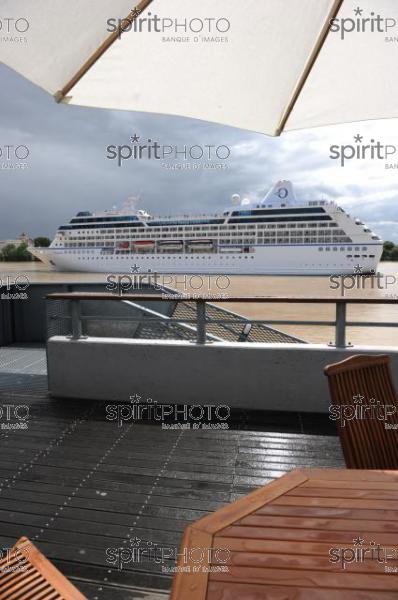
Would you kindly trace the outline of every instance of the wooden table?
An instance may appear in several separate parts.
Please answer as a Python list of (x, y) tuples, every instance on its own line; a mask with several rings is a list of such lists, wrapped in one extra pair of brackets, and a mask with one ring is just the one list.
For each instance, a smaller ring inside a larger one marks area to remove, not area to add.
[(179, 553), (177, 571), (170, 600), (398, 600), (398, 471), (380, 471), (321, 469), (305, 469), (294, 471), (243, 498), (192, 524), (186, 529)]

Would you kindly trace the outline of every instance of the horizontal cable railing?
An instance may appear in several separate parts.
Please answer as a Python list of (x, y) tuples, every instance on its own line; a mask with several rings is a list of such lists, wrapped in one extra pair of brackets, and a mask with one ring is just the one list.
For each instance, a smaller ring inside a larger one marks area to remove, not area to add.
[[(71, 339), (79, 339), (82, 335), (82, 321), (114, 321), (125, 321), (142, 322), (142, 316), (132, 316), (82, 315), (80, 309), (80, 301), (113, 301), (156, 302), (196, 303), (196, 319), (179, 319), (167, 318), (168, 323), (185, 324), (196, 324), (196, 343), (204, 345), (207, 341), (206, 325), (210, 322), (206, 314), (206, 303), (244, 303), (272, 304), (276, 303), (297, 304), (328, 304), (335, 305), (335, 320), (249, 319), (248, 324), (281, 325), (291, 325), (326, 326), (335, 328), (335, 347), (340, 348), (347, 347), (346, 338), (346, 329), (351, 326), (360, 327), (398, 327), (398, 322), (347, 321), (347, 304), (391, 305), (398, 304), (398, 299), (392, 298), (358, 298), (302, 297), (247, 296), (207, 297), (191, 297), (177, 294), (172, 296), (161, 294), (123, 294), (88, 292), (73, 292), (71, 293), (53, 293), (46, 296), (49, 301), (61, 300), (69, 301), (71, 307), (69, 315), (65, 315), (59, 318), (71, 319), (72, 329)], [(228, 319), (212, 319), (211, 323), (228, 324), (236, 324), (236, 320)], [(145, 317), (145, 323), (155, 322), (159, 323), (159, 317)]]

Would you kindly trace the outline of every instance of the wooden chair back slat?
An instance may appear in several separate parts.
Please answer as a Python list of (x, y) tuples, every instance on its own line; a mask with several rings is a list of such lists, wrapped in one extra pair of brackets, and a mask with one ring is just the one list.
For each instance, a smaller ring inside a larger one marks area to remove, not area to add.
[[(398, 469), (398, 401), (391, 374), (389, 357), (385, 355), (370, 356), (357, 355), (326, 367), (324, 372), (327, 376), (330, 390), (332, 405), (339, 407), (341, 415), (356, 415), (352, 418), (347, 418), (345, 425), (340, 418), (336, 422), (347, 467), (359, 469)], [(386, 407), (391, 414), (385, 415)]]
[(27, 538), (23, 537), (16, 543), (7, 556), (0, 561), (0, 600), (87, 600), (52, 564)]

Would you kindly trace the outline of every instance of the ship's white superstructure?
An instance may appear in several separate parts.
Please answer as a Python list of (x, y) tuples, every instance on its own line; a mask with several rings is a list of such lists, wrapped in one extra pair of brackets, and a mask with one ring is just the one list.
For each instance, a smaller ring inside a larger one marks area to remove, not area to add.
[(131, 204), (122, 209), (94, 213), (81, 211), (66, 225), (61, 226), (49, 248), (29, 248), (35, 256), (54, 265), (58, 270), (72, 271), (118, 273), (129, 273), (133, 267), (142, 272), (168, 273), (233, 274), (267, 274), (322, 275), (364, 273), (375, 272), (382, 253), (382, 240), (359, 221), (353, 218), (333, 202), (324, 200), (300, 202), (296, 200), (291, 182), (281, 180), (272, 188), (261, 202), (253, 202), (233, 196), (231, 206), (222, 213), (216, 215), (155, 217)]

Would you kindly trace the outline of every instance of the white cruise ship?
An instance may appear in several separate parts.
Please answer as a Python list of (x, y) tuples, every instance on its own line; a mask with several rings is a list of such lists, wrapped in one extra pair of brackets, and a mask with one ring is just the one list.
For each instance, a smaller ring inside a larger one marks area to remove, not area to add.
[(91, 213), (87, 211), (79, 212), (68, 224), (60, 226), (49, 248), (29, 248), (33, 255), (63, 271), (130, 273), (133, 267), (141, 272), (200, 274), (268, 274), (318, 275), (365, 273), (376, 271), (382, 252), (382, 241), (359, 220), (353, 218), (332, 201), (297, 201), (290, 181), (279, 181), (260, 202), (241, 201), (238, 195), (232, 196), (232, 205), (222, 213), (214, 215), (155, 217), (131, 204), (122, 209)]

